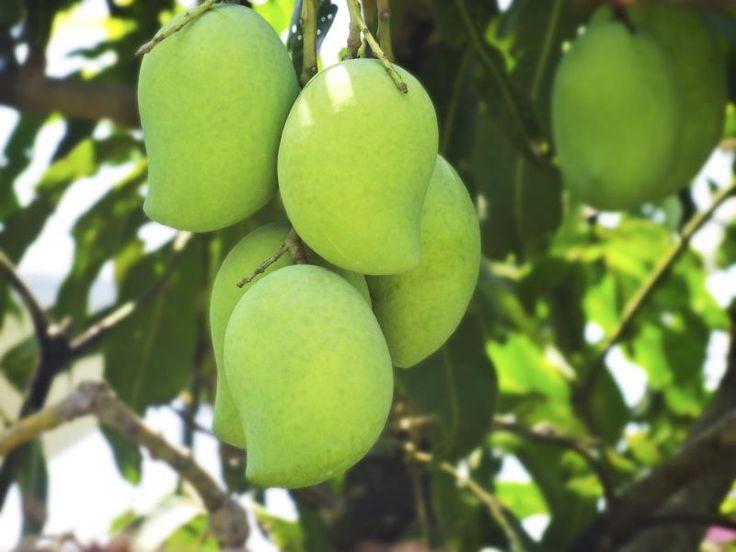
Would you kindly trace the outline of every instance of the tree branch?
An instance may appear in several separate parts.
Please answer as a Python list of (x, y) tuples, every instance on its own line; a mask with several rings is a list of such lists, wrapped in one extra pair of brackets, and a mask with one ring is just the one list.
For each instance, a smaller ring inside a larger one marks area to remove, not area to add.
[[(513, 552), (524, 552), (525, 548), (521, 538), (516, 532), (507, 518), (502, 505), (496, 498), (470, 477), (462, 475), (454, 466), (447, 462), (442, 461), (436, 464), (442, 471), (450, 475), (456, 479), (459, 485), (465, 487), (485, 505), (493, 519), (497, 522), (509, 541)], [(410, 443), (404, 443), (404, 449), (409, 459), (424, 464), (431, 465), (435, 465), (435, 459), (430, 453), (419, 451)]]
[[(172, 255), (161, 277), (135, 301), (128, 302), (85, 330), (75, 339), (70, 342), (64, 327), (51, 326), (53, 331), (49, 331), (46, 348), (41, 347), (38, 363), (31, 380), (30, 387), (22, 405), (19, 417), (23, 418), (41, 409), (44, 405), (54, 378), (72, 361), (90, 352), (109, 331), (132, 314), (141, 305), (153, 299), (164, 287), (172, 273), (178, 259), (192, 237), (192, 233), (182, 232), (177, 237), (174, 242)], [(9, 454), (0, 468), (0, 510), (4, 502), (8, 491), (27, 453), (27, 447), (20, 447)]]
[(247, 518), (244, 509), (229, 497), (217, 484), (194, 460), (189, 453), (176, 448), (146, 426), (127, 405), (117, 399), (105, 383), (88, 382), (82, 384), (63, 401), (21, 420), (0, 436), (0, 455), (4, 455), (38, 436), (42, 433), (83, 416), (94, 415), (99, 421), (115, 428), (129, 440), (147, 449), (153, 457), (166, 463), (195, 489), (210, 515), (210, 528), (222, 547), (242, 549), (248, 534)]
[(562, 448), (568, 449), (579, 455), (588, 465), (598, 479), (603, 490), (606, 503), (609, 507), (616, 501), (616, 493), (613, 478), (604, 465), (590, 452), (589, 448), (603, 446), (598, 440), (584, 439), (579, 439), (559, 434), (550, 427), (531, 427), (496, 416), (493, 422), (494, 430), (512, 433), (519, 436)]
[(0, 271), (4, 273), (10, 286), (14, 289), (26, 308), (30, 316), (36, 338), (41, 350), (48, 348), (50, 322), (39, 302), (26, 284), (19, 275), (15, 266), (5, 253), (4, 251), (0, 250)]
[(303, 43), (302, 70), (300, 76), (300, 82), (303, 88), (317, 72), (317, 28), (318, 6), (318, 0), (302, 0), (301, 19), (301, 23)]
[(140, 124), (136, 101), (135, 90), (127, 85), (88, 81), (73, 77), (61, 79), (47, 78), (35, 68), (27, 67), (16, 69), (11, 67), (0, 71), (0, 104), (20, 110), (44, 113), (61, 112), (67, 116), (91, 120), (109, 119), (123, 127), (139, 128)]
[(638, 523), (643, 519), (658, 511), (672, 495), (689, 482), (712, 470), (716, 470), (725, 465), (732, 465), (734, 454), (736, 454), (736, 410), (732, 410), (709, 429), (693, 439), (669, 460), (637, 483), (617, 499), (615, 506), (597, 518), (585, 532), (581, 535), (571, 549), (576, 552), (604, 549), (618, 549), (639, 530)]
[(695, 215), (684, 227), (677, 241), (665, 254), (656, 265), (654, 269), (645, 281), (626, 304), (617, 327), (601, 346), (589, 368), (583, 375), (573, 395), (573, 402), (580, 404), (584, 403), (590, 395), (598, 379), (605, 368), (605, 359), (607, 355), (631, 326), (638, 314), (659, 286), (666, 278), (671, 268), (686, 250), (694, 235), (707, 223), (722, 204), (736, 193), (736, 178), (729, 186), (720, 191), (714, 198), (710, 207), (706, 210)]

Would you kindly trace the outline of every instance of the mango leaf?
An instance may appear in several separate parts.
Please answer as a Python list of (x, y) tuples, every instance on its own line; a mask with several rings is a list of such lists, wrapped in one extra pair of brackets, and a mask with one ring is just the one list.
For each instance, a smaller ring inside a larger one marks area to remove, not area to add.
[(141, 479), (142, 457), (139, 447), (132, 443), (127, 439), (121, 436), (117, 431), (102, 424), (100, 430), (110, 446), (118, 471), (123, 478), (132, 484), (139, 484)]
[(502, 481), (494, 483), (496, 497), (513, 512), (516, 517), (522, 520), (526, 518), (534, 515), (547, 513), (547, 507), (541, 494), (537, 486), (531, 482), (521, 482)]
[[(154, 298), (142, 305), (111, 333), (104, 345), (105, 375), (119, 397), (140, 414), (149, 406), (170, 401), (188, 384), (193, 367), (197, 330), (198, 299), (202, 272), (205, 268), (202, 253), (203, 243), (195, 238), (181, 255), (173, 272)], [(160, 278), (171, 255), (170, 248), (165, 247), (143, 258), (128, 271), (121, 284), (120, 302), (136, 300)]]
[(258, 521), (259, 525), (273, 543), (280, 551), (287, 552), (300, 552), (305, 550), (303, 529), (298, 521), (290, 521), (271, 514), (264, 509), (256, 505), (253, 512)]
[(62, 285), (54, 309), (58, 316), (67, 316), (71, 318), (74, 327), (79, 328), (87, 316), (87, 303), (89, 291), (103, 264), (123, 250), (127, 243), (135, 239), (138, 228), (147, 221), (142, 209), (142, 200), (138, 190), (145, 177), (146, 164), (140, 161), (127, 176), (75, 223), (72, 232), (76, 246), (72, 268)]
[(161, 549), (165, 552), (216, 552), (220, 549), (216, 540), (210, 533), (208, 527), (208, 519), (206, 515), (202, 514), (196, 516), (173, 532), (166, 540)]
[(424, 413), (435, 417), (439, 430), (435, 447), (435, 453), (451, 459), (459, 458), (469, 453), (481, 443), (491, 424), (497, 390), (497, 383), (494, 367), (485, 350), (483, 332), (477, 315), (469, 313), (445, 346), (417, 366), (406, 370), (396, 370), (398, 383), (408, 397), (411, 404)]
[(23, 505), (23, 516), (22, 535), (37, 535), (41, 533), (45, 524), (47, 515), (46, 509), (48, 490), (48, 472), (41, 442), (37, 440), (29, 444), (29, 450), (21, 467), (18, 479)]
[(30, 378), (36, 366), (38, 355), (38, 343), (35, 335), (30, 335), (8, 349), (0, 359), (0, 370), (14, 387), (19, 391), (27, 389)]

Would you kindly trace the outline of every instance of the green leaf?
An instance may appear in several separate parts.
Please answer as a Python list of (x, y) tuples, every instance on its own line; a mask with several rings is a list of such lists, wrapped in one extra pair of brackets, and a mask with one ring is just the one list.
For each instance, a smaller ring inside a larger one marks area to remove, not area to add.
[(28, 452), (20, 470), (18, 480), (20, 487), (23, 505), (23, 521), (22, 532), (23, 536), (32, 535), (37, 535), (41, 533), (45, 524), (47, 515), (46, 511), (48, 488), (48, 472), (41, 442), (37, 440), (30, 443)]
[(485, 350), (484, 344), (485, 340), (479, 319), (475, 314), (468, 314), (445, 346), (414, 368), (396, 371), (398, 382), (414, 406), (426, 414), (435, 416), (439, 429), (435, 452), (451, 459), (460, 458), (479, 446), (491, 425), (497, 390), (495, 370)]
[(548, 512), (544, 499), (537, 486), (532, 482), (517, 482), (501, 481), (494, 484), (496, 497), (513, 512), (516, 517), (522, 520), (528, 517), (539, 514), (543, 514)]
[(256, 505), (253, 511), (259, 525), (264, 531), (268, 537), (279, 550), (285, 552), (301, 552), (305, 550), (304, 541), (304, 534), (301, 526), (298, 521), (290, 521), (271, 514), (264, 509)]
[(111, 449), (117, 469), (123, 478), (134, 485), (140, 483), (141, 478), (142, 460), (142, 456), (139, 448), (136, 444), (132, 443), (115, 430), (103, 425), (100, 429)]
[(31, 375), (32, 375), (37, 363), (38, 353), (38, 343), (35, 335), (30, 335), (14, 345), (7, 350), (0, 359), (0, 369), (8, 380), (17, 390), (21, 391), (27, 389)]
[(138, 189), (145, 177), (146, 163), (141, 161), (136, 164), (131, 172), (75, 223), (72, 232), (75, 242), (75, 255), (71, 271), (63, 283), (53, 309), (59, 317), (68, 316), (72, 321), (73, 327), (79, 329), (87, 317), (88, 297), (89, 291), (103, 264), (123, 250), (129, 242), (136, 240), (137, 229), (147, 221), (142, 208), (143, 201)]
[(194, 517), (188, 522), (180, 527), (170, 535), (162, 547), (162, 550), (166, 552), (216, 552), (220, 550), (217, 542), (214, 537), (210, 534), (208, 527), (208, 519), (206, 515), (202, 514)]
[[(172, 274), (154, 298), (142, 305), (109, 335), (103, 347), (106, 377), (120, 398), (140, 414), (149, 406), (168, 402), (187, 386), (191, 375), (196, 344), (199, 288), (205, 266), (202, 261), (202, 241), (194, 239), (181, 255)], [(120, 303), (136, 300), (153, 285), (165, 270), (171, 254), (170, 248), (166, 247), (140, 260), (130, 270), (121, 282)]]

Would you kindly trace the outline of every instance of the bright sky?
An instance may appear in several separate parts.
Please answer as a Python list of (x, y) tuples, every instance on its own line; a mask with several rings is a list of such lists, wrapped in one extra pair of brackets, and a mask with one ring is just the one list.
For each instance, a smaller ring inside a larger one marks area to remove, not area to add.
[[(173, 473), (166, 465), (146, 459), (141, 486), (130, 486), (118, 476), (107, 444), (91, 422), (87, 420), (54, 432), (43, 438), (46, 451), (54, 451), (49, 462), (50, 476), (49, 515), (45, 533), (54, 536), (71, 530), (83, 541), (107, 541), (110, 521), (128, 509), (144, 512), (158, 511), (140, 549), (149, 549), (171, 528), (196, 512), (189, 500), (161, 503), (162, 498), (169, 496), (176, 483)], [(71, 265), (74, 245), (69, 233), (75, 219), (103, 195), (129, 168), (104, 168), (94, 177), (77, 181), (65, 195), (58, 210), (48, 222), (40, 238), (29, 250), (20, 263), (20, 274), (29, 280), (39, 297), (47, 304), (52, 303), (62, 279)], [(107, 15), (105, 0), (86, 0), (56, 27), (47, 52), (49, 76), (62, 77), (81, 68), (91, 72), (116, 61), (108, 55), (91, 62), (68, 54), (74, 49), (95, 44), (104, 37), (100, 23)], [(32, 198), (34, 185), (47, 166), (54, 147), (62, 135), (64, 122), (59, 119), (48, 124), (39, 134), (33, 149), (33, 163), (16, 182), (16, 190), (24, 204)], [(709, 205), (711, 196), (706, 183), (709, 178), (724, 187), (730, 179), (732, 155), (716, 151), (695, 183), (695, 199), (700, 209)], [(645, 390), (646, 378), (642, 369), (624, 359), (620, 351), (614, 349), (612, 356), (615, 376), (622, 386), (627, 402), (632, 405), (640, 400)], [(0, 515), (0, 552), (15, 546), (20, 534), (20, 495), (14, 487)], [(710, 260), (723, 232), (722, 221), (736, 216), (736, 202), (731, 200), (695, 238), (692, 245)], [(344, 0), (340, 0), (336, 20), (323, 45), (322, 58), (325, 65), (334, 63), (347, 37), (347, 17)], [(169, 408), (155, 408), (147, 413), (146, 422), (174, 442), (180, 442), (181, 420)], [(706, 374), (714, 387), (725, 368), (724, 359), (728, 341), (726, 334), (716, 333), (711, 341)], [(722, 306), (736, 296), (736, 267), (727, 272), (716, 272), (708, 279), (708, 287)], [(100, 376), (101, 364), (97, 358), (76, 368), (71, 376), (60, 379), (55, 385), (54, 396), (59, 399), (81, 379)], [(216, 442), (211, 436), (198, 434), (195, 446), (195, 457), (209, 472), (219, 478)], [(110, 264), (102, 271), (92, 291), (93, 304), (100, 306), (112, 301), (115, 293)], [(293, 520), (296, 514), (287, 494), (282, 491), (269, 491), (267, 498), (269, 511)], [(140, 232), (150, 249), (174, 235), (171, 230), (152, 222)], [(19, 117), (14, 110), (0, 107), (0, 150), (6, 141)], [(529, 481), (528, 475), (517, 461), (506, 458), (500, 480)], [(548, 521), (545, 516), (535, 516), (524, 523), (534, 535), (539, 535)], [(16, 408), (21, 400), (0, 383), (0, 403)], [(255, 535), (249, 544), (253, 550), (275, 550), (261, 536)], [(210, 427), (210, 409), (202, 409), (198, 416), (200, 425)], [(110, 124), (102, 122), (96, 130), (98, 137), (110, 132)], [(604, 215), (603, 223), (615, 223), (617, 215)], [(601, 330), (589, 327), (591, 337)], [(506, 7), (510, 0), (501, 3)]]

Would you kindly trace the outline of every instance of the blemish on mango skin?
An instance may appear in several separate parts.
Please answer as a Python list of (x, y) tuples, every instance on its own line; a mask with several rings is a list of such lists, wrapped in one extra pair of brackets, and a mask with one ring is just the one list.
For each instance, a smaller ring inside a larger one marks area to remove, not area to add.
[(138, 100), (145, 143), (149, 159), (149, 188), (144, 207), (149, 217), (158, 222), (178, 229), (202, 232), (220, 229), (245, 219), (264, 205), (276, 191), (276, 162), (281, 130), (299, 89), (288, 52), (270, 25), (253, 10), (232, 4), (220, 4), (212, 8), (160, 43), (143, 58), (138, 85)]

